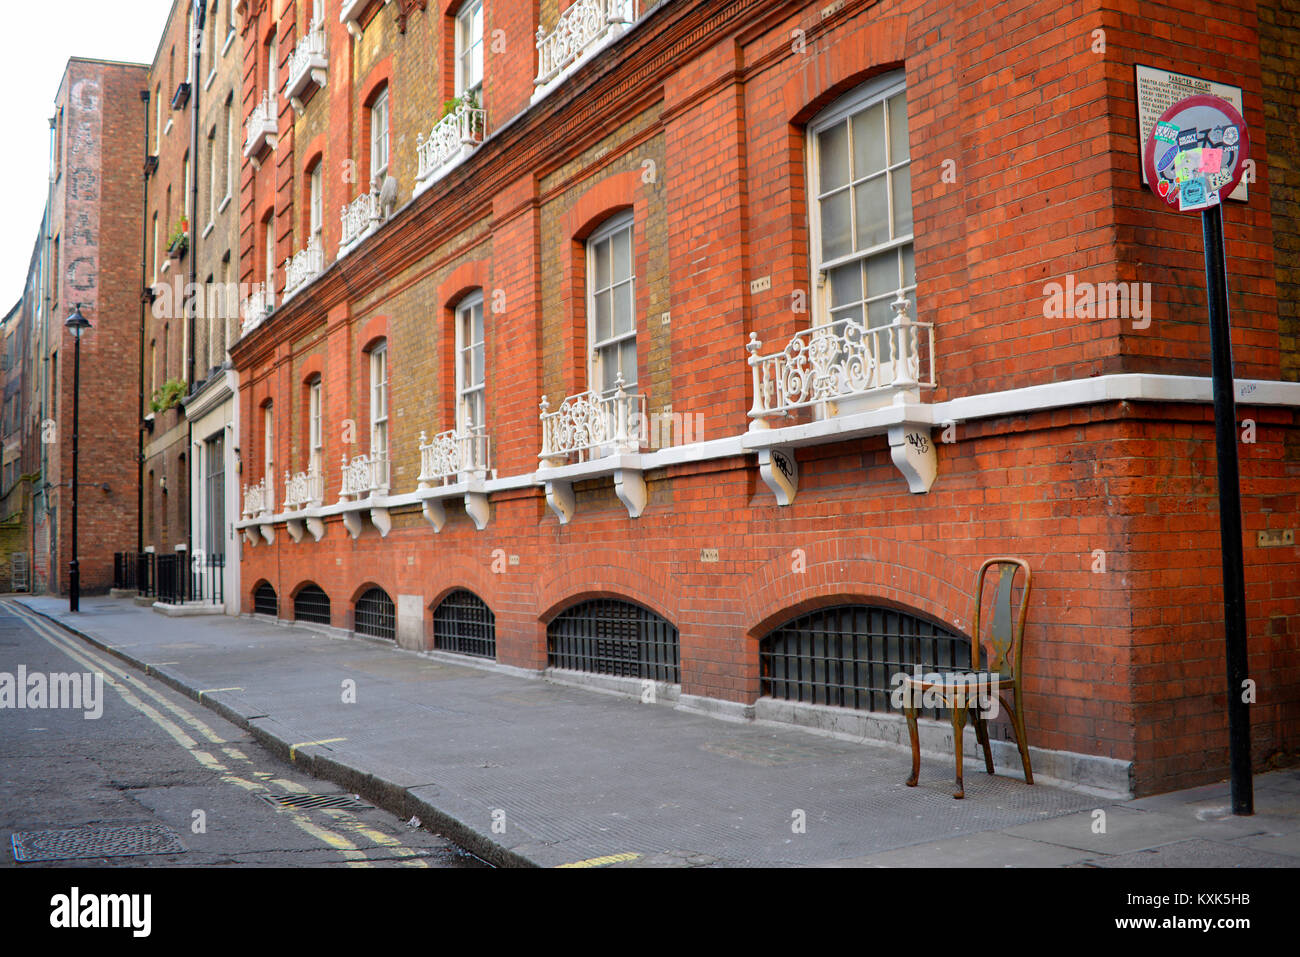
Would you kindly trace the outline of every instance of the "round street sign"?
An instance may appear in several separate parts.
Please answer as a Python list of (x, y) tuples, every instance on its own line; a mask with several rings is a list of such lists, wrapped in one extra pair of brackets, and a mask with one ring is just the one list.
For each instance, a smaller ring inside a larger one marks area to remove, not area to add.
[(1230, 103), (1213, 95), (1194, 95), (1181, 100), (1167, 109), (1153, 127), (1144, 146), (1142, 157), (1148, 183), (1153, 191), (1170, 206), (1183, 211), (1199, 211), (1218, 204), (1233, 191), (1242, 177), (1249, 154), (1248, 130), (1244, 119)]

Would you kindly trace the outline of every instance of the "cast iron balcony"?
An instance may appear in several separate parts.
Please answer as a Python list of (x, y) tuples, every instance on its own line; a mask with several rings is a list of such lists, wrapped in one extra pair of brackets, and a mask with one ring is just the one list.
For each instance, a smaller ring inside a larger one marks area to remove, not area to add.
[(381, 207), (377, 190), (372, 188), (369, 192), (363, 193), (341, 209), (341, 239), (339, 253), (341, 257), (378, 226), (381, 220)]
[(472, 478), (483, 478), (490, 468), (490, 439), (481, 427), (476, 429), (450, 430), (437, 434), (430, 442), (423, 431), (420, 436), (421, 470), (418, 480), (420, 488), (427, 488), (438, 483), (446, 485)]
[(278, 121), (272, 91), (266, 91), (254, 107), (246, 124), (246, 137), (244, 149), (245, 157), (254, 160), (258, 157), (266, 146), (276, 147), (278, 140)]
[(286, 510), (297, 510), (322, 506), (324, 493), (323, 484), (323, 477), (318, 468), (313, 468), (291, 475), (286, 469), (285, 476), (285, 497), (284, 506)]
[(306, 247), (284, 262), (286, 276), (284, 294), (286, 300), (295, 292), (322, 272), (324, 267), (324, 250), (313, 237)]
[(327, 62), (325, 31), (321, 22), (317, 20), (312, 22), (307, 31), (299, 40), (287, 63), (287, 80), (283, 91), (298, 114), (304, 112), (303, 97), (313, 86), (325, 87), (327, 75)]
[(481, 143), (485, 135), (486, 112), (476, 106), (476, 101), (467, 98), (434, 125), (427, 139), (421, 134), (417, 134), (418, 171), (416, 192), (426, 188), (466, 157)]
[(549, 401), (544, 395), (541, 401), (542, 448), (539, 457), (544, 467), (559, 467), (572, 459), (582, 461), (610, 454), (638, 452), (646, 409), (646, 396), (626, 394), (620, 377), (615, 395), (603, 397), (593, 390), (566, 397), (554, 412), (549, 411)]
[(819, 406), (825, 416), (848, 414), (890, 403), (897, 393), (912, 393), (935, 386), (933, 365), (934, 341), (932, 324), (912, 321), (907, 313), (908, 303), (901, 290), (893, 305), (896, 319), (889, 325), (870, 328), (854, 318), (832, 321), (797, 332), (780, 352), (760, 356), (762, 344), (754, 332), (745, 347), (752, 372), (754, 399), (749, 415), (752, 429), (769, 427), (766, 418), (787, 416), (794, 410)]
[(340, 502), (352, 500), (357, 501), (376, 495), (386, 495), (389, 488), (389, 464), (386, 452), (375, 452), (370, 454), (356, 456), (349, 462), (345, 454), (342, 458), (342, 478), (340, 496)]
[(579, 61), (599, 50), (624, 32), (638, 17), (638, 0), (579, 0), (560, 15), (553, 29), (548, 33), (539, 25), (536, 37), (538, 56), (538, 73), (534, 83), (538, 89), (546, 86)]
[(270, 314), (274, 307), (274, 289), (263, 283), (253, 290), (252, 294), (244, 301), (242, 310), (243, 316), (243, 322), (241, 328), (241, 336), (247, 335), (259, 326)]

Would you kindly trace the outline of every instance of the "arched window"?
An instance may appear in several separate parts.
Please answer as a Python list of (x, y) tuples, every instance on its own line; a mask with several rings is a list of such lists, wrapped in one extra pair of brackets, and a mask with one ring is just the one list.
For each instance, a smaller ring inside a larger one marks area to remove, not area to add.
[(586, 244), (588, 338), (591, 361), (589, 388), (606, 398), (616, 394), (620, 377), (627, 395), (637, 394), (637, 362), (635, 300), (635, 258), (633, 252), (633, 215), (628, 212), (612, 217), (589, 237)]
[(920, 667), (923, 672), (937, 668), (969, 669), (971, 661), (969, 640), (923, 618), (896, 609), (866, 605), (844, 605), (820, 609), (798, 617), (769, 632), (760, 642), (761, 694), (779, 699), (873, 711), (894, 711), (890, 698), (896, 675)]
[(359, 634), (391, 640), (396, 639), (395, 618), (395, 606), (389, 595), (382, 588), (372, 587), (363, 593), (356, 601), (354, 619), (354, 630)]
[(874, 79), (839, 99), (810, 123), (807, 130), (811, 208), (813, 271), (825, 298), (818, 306), (819, 321), (864, 323), (871, 328), (887, 325), (894, 319), (890, 305), (901, 288), (912, 303), (911, 315), (915, 317), (915, 275), (913, 251), (913, 224), (907, 106), (904, 74), (898, 72)]
[(273, 617), (278, 617), (278, 598), (274, 588), (269, 582), (263, 581), (255, 588), (253, 597), (254, 601), (254, 614), (267, 615)]
[(481, 431), (485, 425), (485, 347), (484, 302), (482, 291), (477, 290), (464, 298), (456, 308), (456, 431), (464, 433)]
[(436, 607), (433, 618), (434, 649), (495, 659), (496, 655), (495, 624), (494, 614), (482, 600), (472, 592), (462, 589), (451, 593)]
[(386, 85), (373, 100), (369, 108), (370, 164), (371, 182), (382, 185), (383, 178), (387, 171), (389, 159), (389, 100), (388, 89)]
[(548, 665), (552, 667), (678, 683), (680, 679), (678, 631), (671, 623), (646, 608), (622, 600), (602, 598), (579, 603), (556, 617), (548, 627)]
[(309, 583), (300, 589), (294, 597), (294, 621), (324, 624), (331, 624), (330, 600), (324, 591), (318, 586), (313, 583)]

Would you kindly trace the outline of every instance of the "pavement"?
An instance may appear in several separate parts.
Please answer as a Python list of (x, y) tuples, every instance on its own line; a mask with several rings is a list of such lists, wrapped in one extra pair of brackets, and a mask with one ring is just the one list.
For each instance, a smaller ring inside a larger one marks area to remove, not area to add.
[(1300, 768), (1256, 775), (1254, 816), (1233, 817), (1226, 782), (1135, 800), (1118, 800), (1001, 774), (989, 776), (974, 762), (966, 765), (964, 801), (951, 796), (951, 759), (925, 758), (918, 788), (904, 787), (911, 758), (894, 746), (830, 737), (799, 728), (721, 720), (436, 652), (417, 653), (366, 638), (349, 638), (247, 617), (167, 618), (126, 599), (84, 597), (75, 616), (62, 598), (10, 598), (205, 705), (299, 768), (371, 800), (405, 820), (414, 815), (467, 850), (497, 865), (609, 867), (767, 866), (945, 867), (1300, 867)]

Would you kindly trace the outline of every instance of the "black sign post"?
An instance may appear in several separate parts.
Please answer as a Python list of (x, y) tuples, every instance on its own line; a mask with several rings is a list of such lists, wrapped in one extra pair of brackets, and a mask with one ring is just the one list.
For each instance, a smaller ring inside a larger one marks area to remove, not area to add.
[(1200, 210), (1202, 217), (1212, 371), (1222, 555), (1232, 811), (1237, 815), (1253, 815), (1253, 788), (1250, 745), (1250, 720), (1247, 698), (1248, 660), (1243, 551), (1235, 401), (1222, 210), (1222, 201), (1236, 186), (1244, 173), (1249, 146), (1246, 124), (1234, 107), (1218, 97), (1200, 95), (1186, 98), (1165, 111), (1144, 145), (1143, 157), (1148, 183), (1156, 195), (1182, 211)]

